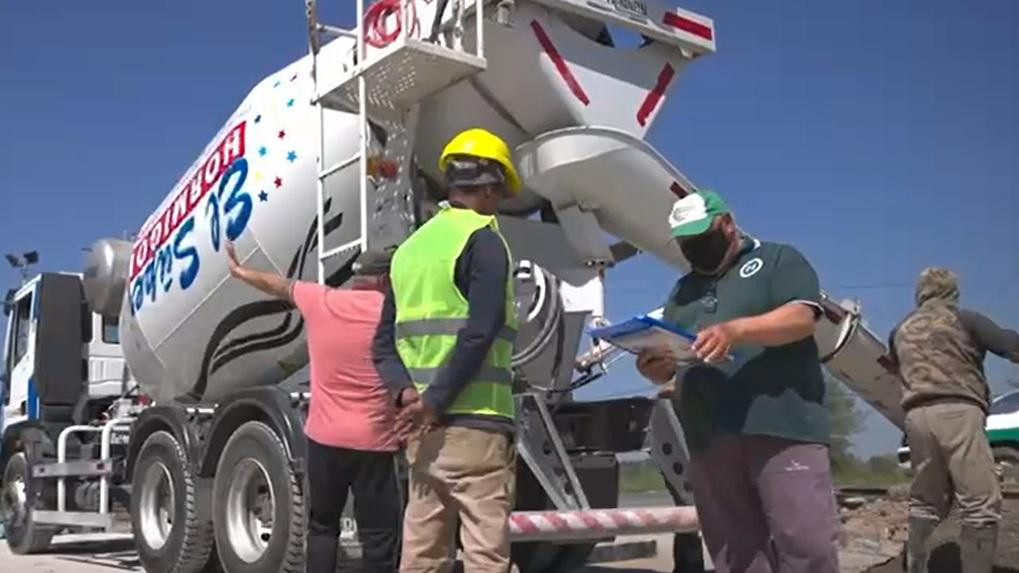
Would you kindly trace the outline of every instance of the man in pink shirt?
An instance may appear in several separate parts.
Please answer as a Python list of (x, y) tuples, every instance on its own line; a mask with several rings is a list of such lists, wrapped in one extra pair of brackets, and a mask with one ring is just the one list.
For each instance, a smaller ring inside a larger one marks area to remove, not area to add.
[(294, 304), (305, 321), (310, 362), (311, 398), (305, 430), (308, 440), (308, 477), (311, 505), (307, 547), (307, 573), (335, 573), (341, 514), (350, 489), (354, 494), (354, 509), (365, 570), (374, 572), (395, 571), (402, 507), (396, 476), (394, 454), (399, 447), (394, 433), (395, 405), (379, 378), (372, 360), (372, 341), (377, 328), (388, 282), (388, 257), (371, 253), (359, 256), (351, 288), (339, 289), (304, 281), (292, 281), (276, 273), (262, 271), (239, 264), (232, 244), (226, 247), (231, 275), (263, 292)]

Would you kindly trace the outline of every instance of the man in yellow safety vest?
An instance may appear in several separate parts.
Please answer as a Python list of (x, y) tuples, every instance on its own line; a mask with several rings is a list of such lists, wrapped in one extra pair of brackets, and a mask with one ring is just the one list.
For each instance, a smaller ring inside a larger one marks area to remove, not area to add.
[(509, 536), (507, 520), (513, 504), (515, 467), (514, 410), (510, 364), (516, 327), (510, 253), (494, 218), (501, 199), (519, 192), (520, 182), (505, 142), (486, 130), (475, 128), (460, 133), (447, 144), (438, 162), (448, 190), (448, 200), (442, 203), (440, 211), (402, 244), (391, 261), (391, 280), (373, 350), (377, 370), (396, 398), (403, 432), (409, 437), (406, 453), (410, 468), (409, 498), (404, 521), (401, 571), (450, 571), (455, 553), (456, 525), (459, 518), (466, 571), (504, 573), (509, 569)]

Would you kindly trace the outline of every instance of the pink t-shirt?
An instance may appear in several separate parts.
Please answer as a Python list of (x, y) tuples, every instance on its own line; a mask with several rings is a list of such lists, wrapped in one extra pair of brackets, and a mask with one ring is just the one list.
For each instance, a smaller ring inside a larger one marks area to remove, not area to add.
[(292, 298), (305, 320), (310, 361), (311, 398), (305, 432), (309, 438), (323, 445), (370, 451), (396, 451), (397, 441), (393, 432), (395, 411), (392, 399), (380, 380), (372, 360), (372, 342), (380, 317), (384, 295), (378, 291), (335, 289), (309, 282), (294, 282)]

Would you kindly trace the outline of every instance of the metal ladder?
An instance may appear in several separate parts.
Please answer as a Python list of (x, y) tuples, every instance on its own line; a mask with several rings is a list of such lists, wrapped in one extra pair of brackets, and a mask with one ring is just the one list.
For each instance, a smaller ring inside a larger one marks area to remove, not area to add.
[[(353, 31), (319, 23), (317, 16), (317, 0), (306, 0), (306, 6), (315, 103), (318, 112), (319, 148), (317, 182), (317, 228), (318, 282), (324, 285), (326, 278), (326, 261), (335, 256), (353, 251), (362, 252), (378, 246), (388, 247), (370, 239), (373, 233), (370, 218), (374, 212), (368, 204), (378, 198), (370, 195), (371, 122), (393, 125), (409, 139), (406, 163), (400, 185), (408, 184), (418, 103), (425, 98), (486, 69), (484, 50), (483, 0), (473, 0), (476, 27), (475, 54), (467, 53), (462, 46), (462, 22), (466, 0), (450, 0), (452, 16), (446, 28), (453, 30), (451, 47), (411, 37), (412, 29), (421, 30), (420, 22), (411, 22), (411, 13), (417, 15), (418, 0), (399, 0), (401, 27), (398, 37), (381, 48), (369, 47), (365, 37), (365, 0), (356, 0), (357, 26)], [(332, 247), (326, 246), (326, 179), (356, 165), (359, 171), (360, 232), (357, 239)], [(325, 166), (327, 138), (325, 121), (327, 110), (358, 114), (358, 152), (331, 165)], [(339, 46), (341, 38), (355, 38), (355, 52), (344, 52)], [(443, 2), (425, 4), (427, 15)], [(327, 35), (338, 41), (332, 45), (326, 42)]]

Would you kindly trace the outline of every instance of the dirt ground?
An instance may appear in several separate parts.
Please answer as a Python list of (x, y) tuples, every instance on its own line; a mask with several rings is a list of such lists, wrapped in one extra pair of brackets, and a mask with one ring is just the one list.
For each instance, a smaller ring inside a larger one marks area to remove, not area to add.
[[(890, 492), (888, 497), (866, 503), (855, 509), (842, 508), (841, 515), (843, 524), (842, 549), (843, 571), (849, 573), (902, 573), (904, 559), (902, 553), (908, 533), (907, 520), (908, 506), (904, 490)], [(1002, 520), (995, 561), (995, 573), (1019, 573), (1019, 495), (1010, 495), (1004, 500)], [(956, 542), (960, 529), (958, 515), (954, 513), (938, 529), (932, 539), (932, 552), (928, 567), (928, 573), (958, 573), (960, 569), (958, 546)], [(881, 562), (861, 569), (847, 566), (854, 556), (866, 556)]]

